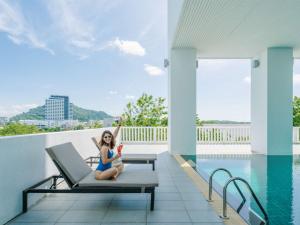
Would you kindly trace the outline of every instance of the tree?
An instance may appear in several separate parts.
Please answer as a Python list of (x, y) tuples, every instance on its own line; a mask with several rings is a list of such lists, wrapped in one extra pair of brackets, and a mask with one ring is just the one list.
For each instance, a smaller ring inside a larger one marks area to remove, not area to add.
[(125, 111), (122, 115), (123, 118), (122, 125), (129, 126), (166, 126), (167, 124), (167, 115), (166, 106), (164, 105), (165, 101), (165, 99), (161, 97), (155, 98), (151, 95), (148, 95), (144, 93), (136, 102), (137, 103), (129, 102), (126, 106)]
[(196, 116), (196, 126), (203, 126), (203, 121), (201, 121), (197, 113)]
[(300, 98), (296, 96), (294, 96), (293, 105), (293, 126), (300, 126)]
[(59, 127), (55, 127), (51, 128), (43, 128), (42, 131), (45, 132), (56, 132), (63, 131), (63, 129)]
[(26, 134), (39, 133), (40, 131), (40, 129), (33, 125), (27, 125), (19, 123), (10, 123), (6, 125), (1, 129), (0, 130), (0, 136), (8, 136), (17, 135)]
[(103, 126), (103, 124), (99, 121), (94, 121), (96, 122), (92, 123), (93, 124), (89, 127), (94, 129), (98, 128), (102, 128)]
[(83, 130), (84, 128), (85, 127), (81, 124), (80, 124), (76, 126), (75, 125), (74, 130)]

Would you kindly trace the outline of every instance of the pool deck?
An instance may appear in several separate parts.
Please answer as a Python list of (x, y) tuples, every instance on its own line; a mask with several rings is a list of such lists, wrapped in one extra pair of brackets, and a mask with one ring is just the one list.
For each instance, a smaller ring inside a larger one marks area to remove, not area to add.
[[(26, 225), (31, 224), (45, 224), (49, 225), (58, 224), (65, 225), (76, 224), (103, 225), (107, 224), (116, 225), (122, 224), (127, 225), (143, 225), (147, 224), (156, 225), (205, 225), (221, 225), (223, 222), (199, 190), (193, 181), (181, 167), (174, 157), (167, 152), (163, 151), (158, 154), (158, 159), (156, 163), (156, 168), (159, 178), (159, 186), (156, 190), (155, 203), (155, 208), (153, 212), (149, 210), (150, 201), (149, 194), (51, 194), (44, 198), (35, 205), (29, 208), (28, 212), (17, 217), (8, 224), (22, 224)], [(126, 165), (125, 169), (130, 170), (151, 169), (151, 165)]]

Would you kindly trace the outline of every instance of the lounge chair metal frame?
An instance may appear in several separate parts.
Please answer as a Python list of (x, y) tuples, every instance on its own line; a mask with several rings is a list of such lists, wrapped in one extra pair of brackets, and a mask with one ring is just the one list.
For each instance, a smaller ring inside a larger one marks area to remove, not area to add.
[[(74, 184), (63, 171), (55, 160), (52, 160), (58, 169), (61, 175), (54, 175), (47, 178), (39, 182), (24, 190), (22, 195), (23, 199), (23, 213), (27, 212), (28, 206), (28, 194), (31, 193), (151, 193), (151, 202), (150, 207), (151, 211), (154, 210), (155, 191), (155, 187), (109, 187), (105, 186), (103, 187), (99, 186), (89, 187), (79, 187), (77, 183)], [(61, 178), (69, 185), (69, 189), (57, 189), (57, 180)], [(40, 189), (38, 187), (50, 181), (51, 179), (53, 184), (48, 188)]]

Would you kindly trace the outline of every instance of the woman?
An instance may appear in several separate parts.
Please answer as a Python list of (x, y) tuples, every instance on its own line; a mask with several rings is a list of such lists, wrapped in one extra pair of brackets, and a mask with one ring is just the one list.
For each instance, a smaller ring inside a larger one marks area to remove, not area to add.
[(113, 156), (113, 149), (115, 146), (115, 140), (118, 134), (120, 127), (120, 121), (118, 127), (114, 130), (113, 134), (108, 130), (104, 131), (102, 134), (101, 139), (99, 143), (100, 151), (100, 157), (99, 164), (95, 172), (95, 178), (98, 180), (116, 179), (118, 175), (122, 172), (123, 168), (123, 164), (116, 166), (112, 166), (112, 162), (120, 157), (119, 155)]

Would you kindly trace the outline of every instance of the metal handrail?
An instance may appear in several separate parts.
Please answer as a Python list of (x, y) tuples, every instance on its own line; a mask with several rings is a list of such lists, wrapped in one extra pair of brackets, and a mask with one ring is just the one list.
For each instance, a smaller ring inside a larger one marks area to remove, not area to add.
[[(224, 168), (219, 168), (215, 170), (211, 173), (211, 174), (209, 178), (209, 194), (208, 201), (212, 201), (212, 189), (213, 184), (212, 182), (214, 174), (219, 171), (223, 171), (226, 172), (229, 176), (231, 178), (233, 177), (229, 170), (228, 170)], [(234, 184), (237, 189), (243, 200), (240, 206), (237, 211), (239, 212), (241, 208), (246, 201), (246, 199), (244, 195), (243, 194), (235, 181), (234, 180)]]
[(238, 177), (232, 177), (225, 185), (223, 189), (223, 218), (228, 218), (227, 215), (227, 188), (230, 183), (235, 181), (238, 180), (244, 183), (247, 187), (255, 201), (260, 209), (264, 216), (265, 224), (267, 224), (268, 225), (269, 223), (268, 215), (267, 214), (257, 197), (252, 189), (250, 185), (245, 179)]

